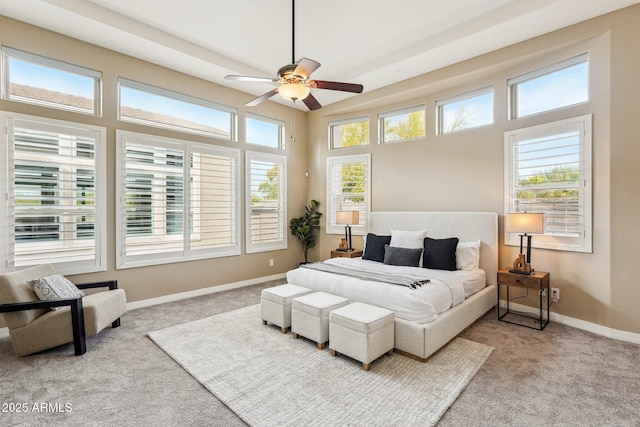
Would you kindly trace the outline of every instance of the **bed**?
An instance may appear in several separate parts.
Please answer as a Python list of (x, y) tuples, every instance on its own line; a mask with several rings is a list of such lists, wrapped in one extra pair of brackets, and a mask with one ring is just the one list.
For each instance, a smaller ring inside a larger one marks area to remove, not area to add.
[[(459, 241), (458, 247), (474, 242), (478, 247), (475, 266), (461, 270), (449, 271), (410, 266), (392, 266), (379, 262), (358, 258), (335, 258), (319, 264), (314, 268), (301, 267), (287, 272), (287, 282), (294, 284), (347, 297), (351, 300), (367, 303), (391, 309), (396, 314), (395, 325), (395, 350), (408, 356), (424, 361), (489, 310), (496, 304), (496, 281), (498, 266), (497, 214), (489, 212), (390, 211), (386, 212), (372, 212), (369, 217), (368, 232), (378, 236), (390, 236), (394, 229), (394, 238), (398, 238), (398, 233), (425, 230), (427, 237), (438, 240), (456, 237)], [(411, 277), (411, 283), (392, 284), (386, 283), (388, 275), (394, 279)], [(429, 280), (421, 286), (420, 279)]]

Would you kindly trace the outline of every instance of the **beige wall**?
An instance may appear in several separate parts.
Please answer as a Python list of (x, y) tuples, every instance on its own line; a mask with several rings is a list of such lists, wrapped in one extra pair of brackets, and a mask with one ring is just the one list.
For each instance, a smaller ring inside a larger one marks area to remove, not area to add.
[[(0, 16), (0, 44), (102, 71), (104, 101), (102, 118), (10, 101), (0, 100), (0, 110), (16, 112), (107, 127), (107, 158), (108, 206), (113, 207), (115, 203), (115, 130), (121, 129), (247, 149), (282, 154), (281, 150), (270, 150), (240, 142), (217, 141), (211, 138), (195, 136), (117, 121), (117, 80), (119, 76), (187, 94), (239, 109), (239, 141), (244, 141), (243, 119), (248, 109), (243, 105), (251, 96), (127, 56)], [(129, 302), (218, 285), (280, 274), (296, 266), (303, 258), (299, 242), (289, 235), (287, 222), (288, 249), (269, 252), (122, 270), (115, 270), (115, 209), (108, 210), (108, 272), (75, 276), (73, 281), (86, 281), (115, 278), (126, 292)], [(286, 153), (288, 157), (288, 217), (303, 214), (306, 201), (306, 187), (304, 175), (306, 168), (306, 114), (299, 111), (295, 114), (296, 143), (287, 143)], [(287, 129), (292, 129), (293, 114), (290, 108), (272, 102), (251, 109), (251, 112), (285, 121)], [(274, 259), (274, 267), (268, 267), (268, 259)], [(242, 246), (244, 251), (244, 219)]]
[[(459, 210), (492, 211), (500, 213), (500, 238), (502, 242), (504, 159), (504, 132), (547, 122), (588, 114), (593, 114), (593, 254), (534, 249), (532, 257), (534, 268), (551, 272), (552, 286), (560, 288), (561, 300), (551, 308), (553, 312), (623, 331), (640, 333), (640, 287), (633, 270), (639, 260), (637, 219), (640, 211), (636, 188), (640, 182), (638, 137), (640, 133), (639, 107), (637, 101), (640, 71), (640, 51), (637, 42), (640, 38), (640, 5), (629, 8), (436, 71), (326, 107), (309, 115), (309, 197), (319, 199), (326, 207), (325, 172), (326, 156), (368, 153), (372, 156), (372, 210)], [(590, 101), (586, 104), (511, 121), (507, 120), (506, 79), (584, 52), (590, 52)], [(495, 124), (486, 127), (440, 136), (435, 135), (435, 100), (482, 87), (495, 85)], [(420, 140), (382, 145), (377, 143), (377, 113), (418, 104), (427, 104), (427, 137)], [(371, 146), (328, 150), (328, 121), (364, 115), (371, 117)], [(326, 258), (341, 236), (323, 234), (318, 250), (318, 257)], [(508, 266), (518, 253), (518, 247), (500, 245), (500, 266)], [(354, 246), (362, 248), (362, 240), (356, 237)], [(534, 298), (527, 302), (534, 306)]]

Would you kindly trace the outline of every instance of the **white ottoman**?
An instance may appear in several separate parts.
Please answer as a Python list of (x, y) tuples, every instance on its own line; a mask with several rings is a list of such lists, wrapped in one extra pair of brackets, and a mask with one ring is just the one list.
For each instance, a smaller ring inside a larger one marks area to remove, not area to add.
[(294, 339), (300, 335), (316, 342), (319, 349), (323, 349), (326, 343), (329, 339), (329, 315), (331, 311), (349, 304), (349, 299), (323, 292), (316, 292), (295, 298), (293, 301), (291, 319), (291, 329)]
[(301, 286), (290, 284), (285, 284), (269, 288), (263, 289), (261, 293), (261, 316), (262, 320), (265, 325), (269, 322), (278, 326), (281, 328), (282, 333), (286, 333), (291, 324), (291, 316), (292, 302), (294, 298), (313, 292), (312, 290)]
[(369, 371), (370, 363), (385, 353), (391, 356), (394, 346), (394, 313), (390, 310), (358, 302), (356, 302), (330, 312), (329, 341), (330, 355), (335, 356), (337, 352), (341, 353), (361, 362), (364, 370)]

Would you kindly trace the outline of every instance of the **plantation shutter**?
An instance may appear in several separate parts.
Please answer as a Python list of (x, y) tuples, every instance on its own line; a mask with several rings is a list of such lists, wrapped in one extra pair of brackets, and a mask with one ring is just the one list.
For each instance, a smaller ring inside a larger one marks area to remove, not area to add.
[(247, 151), (246, 156), (246, 180), (249, 191), (247, 191), (247, 204), (250, 208), (250, 212), (247, 218), (247, 253), (287, 248), (287, 242), (285, 231), (286, 209), (286, 157), (282, 156)]
[(35, 118), (27, 119), (8, 119), (8, 156), (7, 160), (8, 180), (8, 238), (6, 267), (8, 271), (45, 263), (54, 264), (57, 270), (65, 274), (99, 271), (106, 269), (106, 258), (104, 248), (104, 211), (102, 142), (105, 129), (83, 125)]
[(118, 131), (119, 146), (118, 181), (119, 191), (117, 244), (120, 250), (117, 262), (118, 268), (125, 268), (240, 254), (240, 229), (238, 225), (240, 206), (239, 168), (240, 150), (225, 148), (155, 136), (122, 131)]
[(364, 232), (369, 211), (370, 201), (370, 154), (360, 155), (332, 157), (327, 158), (327, 183), (328, 195), (327, 208), (328, 212), (327, 219), (327, 233), (344, 233), (344, 226), (336, 224), (336, 212), (341, 211), (359, 211), (359, 224), (351, 227), (356, 234)]
[(506, 168), (509, 172), (508, 212), (544, 212), (545, 224), (544, 236), (550, 236), (546, 239), (554, 245), (563, 244), (573, 246), (582, 246), (590, 235), (591, 207), (591, 182), (590, 142), (590, 115), (582, 118), (548, 124), (510, 133), (507, 140), (509, 153)]

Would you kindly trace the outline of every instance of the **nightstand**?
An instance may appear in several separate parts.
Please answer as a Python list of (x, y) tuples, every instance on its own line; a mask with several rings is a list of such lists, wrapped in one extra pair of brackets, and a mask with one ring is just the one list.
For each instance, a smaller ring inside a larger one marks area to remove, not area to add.
[(346, 251), (342, 251), (332, 250), (331, 253), (331, 258), (342, 257), (349, 258), (353, 258), (362, 257), (364, 251), (360, 250)]
[[(537, 271), (530, 275), (514, 273), (509, 272), (509, 268), (498, 270), (497, 277), (498, 307), (497, 305), (498, 320), (517, 325), (539, 330), (543, 330), (549, 322), (551, 300), (550, 299), (550, 274), (547, 272)], [(510, 311), (510, 287), (515, 287), (527, 290), (527, 295), (529, 289), (535, 290), (538, 294), (539, 298), (539, 316), (534, 316)], [(500, 286), (506, 286), (506, 312), (501, 313), (500, 302)], [(525, 318), (532, 319), (539, 325), (536, 327), (520, 322), (514, 321), (518, 318)], [(543, 294), (546, 289), (546, 311), (543, 306)], [(547, 314), (546, 321), (543, 316), (544, 310)], [(516, 319), (510, 320), (515, 317)]]

